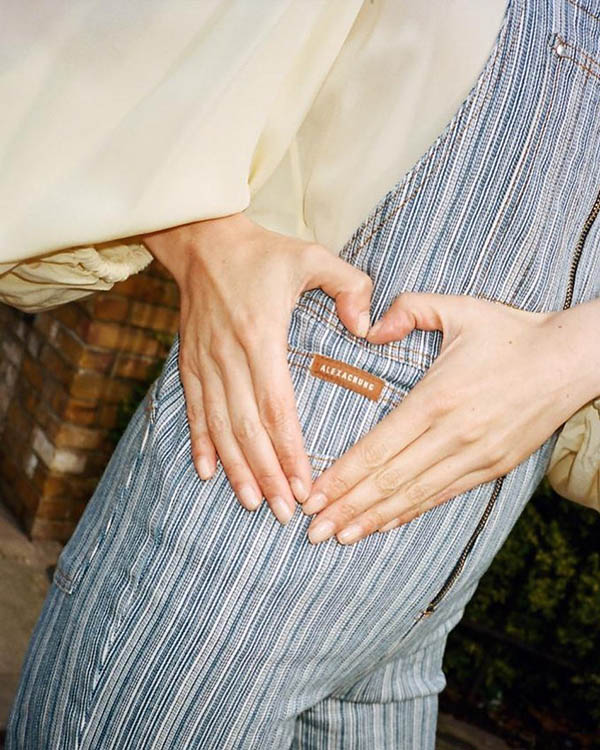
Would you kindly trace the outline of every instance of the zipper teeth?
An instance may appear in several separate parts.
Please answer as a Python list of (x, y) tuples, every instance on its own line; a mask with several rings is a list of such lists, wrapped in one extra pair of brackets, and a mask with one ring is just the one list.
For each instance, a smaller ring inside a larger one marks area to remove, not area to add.
[[(505, 477), (503, 476), (496, 480), (492, 494), (478, 523), (454, 567), (440, 590), (421, 613), (418, 618), (431, 615), (459, 576), (463, 569), (467, 558), (487, 521), (499, 494)], [(600, 190), (582, 228), (572, 257), (563, 309), (571, 307), (573, 297), (575, 280), (585, 241), (590, 230), (600, 211)]]
[(590, 230), (596, 218), (600, 212), (600, 192), (599, 192), (585, 222), (577, 242), (572, 258), (566, 294), (563, 309), (567, 309), (571, 306), (572, 302), (575, 281), (577, 270), (582, 253), (585, 241)]
[(460, 556), (441, 589), (429, 603), (427, 607), (421, 612), (421, 616), (426, 616), (432, 614), (435, 609), (459, 576), (463, 569), (467, 558), (471, 551), (478, 537), (486, 523), (498, 497), (504, 481), (504, 475), (496, 480), (491, 496), (477, 525)]

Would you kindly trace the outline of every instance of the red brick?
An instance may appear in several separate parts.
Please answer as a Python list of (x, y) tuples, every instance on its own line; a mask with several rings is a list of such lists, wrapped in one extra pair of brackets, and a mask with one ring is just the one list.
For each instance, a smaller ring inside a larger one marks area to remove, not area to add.
[(172, 280), (168, 280), (161, 277), (154, 277), (144, 274), (134, 274), (124, 281), (117, 284), (113, 288), (115, 292), (128, 297), (132, 297), (139, 301), (175, 308), (179, 308), (179, 294), (177, 284)]
[(35, 518), (31, 523), (29, 530), (30, 537), (34, 540), (56, 540), (64, 543), (70, 538), (76, 526), (76, 521), (59, 521)]
[(52, 374), (53, 378), (66, 387), (68, 387), (74, 376), (75, 368), (69, 363), (49, 344), (44, 344), (39, 361), (43, 368), (45, 375)]
[(97, 424), (102, 427), (109, 429), (114, 427), (117, 423), (118, 419), (119, 408), (118, 404), (104, 404), (99, 407), (99, 411), (97, 420)]
[(22, 372), (24, 376), (31, 384), (35, 389), (42, 390), (44, 378), (44, 373), (41, 365), (30, 356), (29, 353), (25, 353), (22, 366)]
[(105, 437), (105, 430), (92, 429), (71, 424), (66, 422), (62, 422), (54, 434), (53, 441), (57, 447), (70, 447), (82, 450), (90, 450), (95, 449), (103, 444)]
[(63, 324), (66, 328), (76, 333), (79, 338), (84, 341), (87, 339), (88, 330), (92, 322), (84, 307), (75, 302), (67, 304), (62, 305), (54, 309), (49, 313), (53, 319), (57, 320)]
[(101, 320), (122, 322), (126, 320), (129, 310), (129, 299), (105, 292), (91, 297), (86, 302), (86, 308), (92, 318)]
[(130, 378), (138, 380), (146, 380), (148, 377), (149, 369), (158, 361), (154, 358), (150, 358), (122, 353), (118, 355), (112, 374), (124, 378)]
[(155, 356), (161, 351), (161, 343), (149, 332), (127, 326), (122, 326), (114, 323), (95, 321), (90, 328), (88, 340), (90, 344), (115, 350)]
[(106, 377), (92, 371), (80, 371), (75, 375), (71, 384), (70, 392), (75, 398), (95, 401), (102, 399), (109, 403), (116, 403), (126, 399), (131, 393), (132, 385), (124, 381), (113, 378)]
[(134, 325), (144, 328), (172, 333), (176, 332), (178, 325), (179, 316), (178, 311), (164, 307), (136, 301), (132, 302), (129, 318), (130, 322)]

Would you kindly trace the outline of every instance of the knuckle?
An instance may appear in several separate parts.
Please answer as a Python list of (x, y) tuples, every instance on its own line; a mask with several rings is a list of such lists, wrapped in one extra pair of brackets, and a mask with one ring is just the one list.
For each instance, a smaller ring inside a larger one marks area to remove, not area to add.
[(195, 359), (187, 347), (185, 348), (182, 347), (179, 351), (178, 358), (178, 363), (180, 371), (191, 371), (194, 369), (194, 365)]
[(417, 482), (415, 481), (406, 487), (405, 492), (405, 496), (412, 506), (419, 505), (426, 503), (431, 496), (430, 488), (422, 482)]
[(402, 478), (399, 471), (393, 468), (389, 468), (375, 474), (374, 480), (377, 490), (384, 494), (390, 494), (398, 488), (402, 482)]
[(261, 418), (264, 424), (271, 427), (280, 427), (286, 425), (289, 421), (289, 415), (286, 400), (280, 396), (272, 394), (260, 402), (259, 409)]
[(358, 507), (355, 502), (348, 501), (341, 504), (337, 512), (338, 520), (342, 525), (349, 521), (350, 521), (357, 517), (361, 511)]
[(221, 435), (227, 429), (227, 420), (222, 413), (218, 411), (214, 411), (207, 415), (207, 426), (211, 435)]
[(438, 416), (450, 413), (457, 407), (457, 396), (453, 391), (438, 387), (435, 391), (429, 393), (428, 402), (430, 414), (434, 416)]
[(379, 528), (387, 523), (389, 519), (385, 517), (383, 512), (376, 508), (370, 511), (365, 517), (364, 525), (368, 531), (373, 531)]
[(258, 332), (262, 329), (264, 330), (265, 326), (262, 322), (260, 315), (249, 309), (243, 310), (236, 310), (233, 316), (233, 324), (237, 335), (246, 340), (254, 340)]
[(204, 411), (201, 405), (194, 401), (192, 401), (186, 405), (186, 410), (188, 418), (190, 425), (195, 426), (199, 423), (203, 423), (204, 415)]
[(338, 497), (347, 493), (350, 489), (350, 484), (344, 477), (338, 474), (333, 474), (328, 480), (327, 488), (324, 493), (333, 497)]
[(361, 273), (357, 280), (357, 290), (361, 293), (368, 294), (372, 292), (373, 288), (373, 282), (370, 276), (365, 273)]
[(260, 427), (258, 422), (255, 418), (248, 416), (243, 416), (233, 424), (233, 432), (235, 436), (239, 441), (244, 442), (252, 441), (257, 437)]
[(509, 459), (509, 455), (505, 448), (498, 443), (494, 443), (486, 447), (485, 456), (485, 464), (487, 468), (496, 467), (502, 467), (508, 463)]
[(460, 433), (460, 440), (462, 444), (471, 445), (480, 441), (485, 435), (485, 429), (483, 425), (479, 423), (469, 423), (471, 424), (464, 425)]
[(264, 469), (254, 473), (261, 488), (264, 488), (268, 491), (272, 489), (275, 491), (278, 485), (279, 476), (276, 472)]
[(211, 339), (208, 349), (209, 354), (216, 362), (223, 363), (228, 359), (229, 353), (229, 346), (223, 337), (214, 336)]
[(191, 438), (192, 450), (192, 455), (196, 456), (196, 455), (204, 452), (211, 444), (210, 436), (204, 428), (199, 430), (195, 430)]
[(385, 460), (387, 453), (386, 446), (380, 441), (374, 440), (366, 440), (360, 449), (360, 457), (363, 464), (370, 469), (377, 467)]

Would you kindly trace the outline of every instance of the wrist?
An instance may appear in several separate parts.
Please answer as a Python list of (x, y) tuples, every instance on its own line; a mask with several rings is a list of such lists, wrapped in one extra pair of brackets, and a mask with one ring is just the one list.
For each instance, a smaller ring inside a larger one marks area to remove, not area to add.
[(548, 319), (549, 333), (554, 338), (561, 361), (561, 370), (564, 366), (565, 380), (565, 387), (571, 391), (579, 407), (600, 396), (600, 347), (598, 341), (600, 326), (600, 298), (555, 313)]
[(149, 252), (171, 273), (180, 287), (189, 275), (192, 267), (196, 265), (206, 257), (215, 255), (215, 247), (222, 243), (228, 234), (237, 237), (252, 223), (243, 213), (234, 213), (226, 216), (208, 219), (176, 226), (142, 235), (141, 238)]

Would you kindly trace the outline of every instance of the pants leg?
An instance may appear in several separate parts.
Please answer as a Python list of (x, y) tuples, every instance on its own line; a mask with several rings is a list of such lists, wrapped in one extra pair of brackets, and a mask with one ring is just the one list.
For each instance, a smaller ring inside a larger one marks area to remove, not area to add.
[[(286, 527), (279, 524), (265, 504), (253, 514), (241, 508), (221, 467), (210, 481), (200, 481), (192, 462), (184, 396), (178, 372), (178, 344), (176, 340), (162, 374), (131, 421), (56, 568), (53, 584), (32, 638), (7, 732), (7, 750), (198, 750), (284, 750), (294, 741), (310, 742), (320, 726), (322, 747), (367, 747), (367, 739), (427, 749), (431, 747), (434, 695), (442, 689), (441, 652), (427, 650), (456, 624), (475, 587), (543, 473), (549, 445), (517, 469), (500, 494), (474, 544), (469, 542), (493, 489), (486, 483), (386, 534), (374, 534), (353, 545), (339, 545), (334, 538), (316, 547), (307, 540), (308, 518), (298, 509)], [(388, 413), (423, 373), (404, 360), (390, 362), (308, 316), (295, 314), (290, 335), (290, 364), (301, 423), (315, 476)], [(386, 386), (378, 402), (310, 374), (312, 351), (321, 351), (385, 376)], [(470, 551), (458, 577), (429, 618), (419, 615), (441, 589), (466, 546)]]
[(444, 636), (411, 655), (394, 659), (346, 689), (337, 691), (301, 713), (296, 721), (292, 750), (434, 750), (438, 709), (438, 694), (445, 686), (445, 678), (442, 669), (442, 661), (446, 640)]

